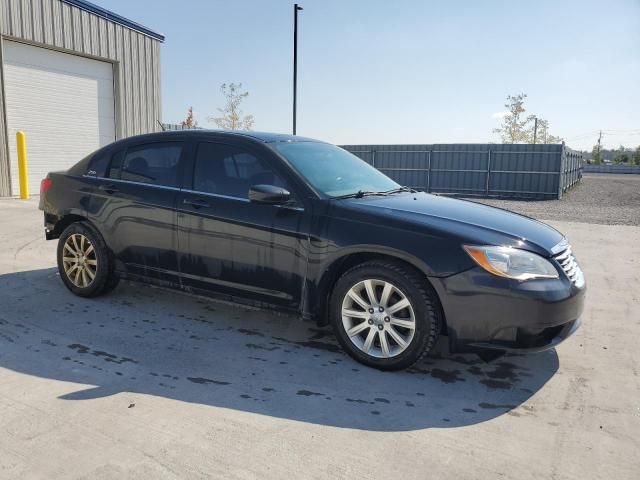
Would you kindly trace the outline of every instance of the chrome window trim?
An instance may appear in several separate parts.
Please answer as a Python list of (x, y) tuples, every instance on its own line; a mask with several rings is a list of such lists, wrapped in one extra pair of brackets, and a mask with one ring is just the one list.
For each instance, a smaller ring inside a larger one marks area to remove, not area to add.
[(292, 205), (281, 204), (277, 205), (273, 205), (278, 208), (291, 210), (300, 212), (304, 212), (305, 211), (304, 207), (300, 207)]
[(88, 178), (106, 181), (109, 182), (128, 184), (142, 186), (165, 189), (175, 191), (179, 191), (182, 190), (178, 187), (176, 187), (165, 185), (156, 184), (140, 182), (132, 181), (128, 180), (116, 179), (108, 177), (99, 177), (85, 174), (83, 177)]
[[(212, 197), (230, 200), (235, 200), (240, 201), (246, 203), (251, 203), (251, 201), (247, 198), (238, 197), (212, 193), (210, 192), (205, 192), (187, 189), (183, 189), (180, 191), (187, 193)], [(304, 208), (296, 206), (283, 204), (277, 204), (272, 206), (283, 208), (296, 211), (304, 211)]]
[[(251, 203), (251, 201), (247, 198), (238, 197), (212, 193), (179, 188), (170, 186), (154, 184), (118, 179), (114, 179), (107, 177), (100, 177), (84, 174), (82, 178), (88, 178), (110, 182), (128, 184), (140, 186), (144, 186), (181, 192), (212, 197), (217, 198), (240, 201), (244, 203)], [(304, 211), (304, 208), (290, 205), (273, 205), (280, 208), (284, 208), (297, 211)]]
[(182, 189), (183, 192), (188, 193), (199, 195), (209, 196), (210, 197), (241, 201), (246, 203), (250, 203), (250, 200), (247, 198), (231, 196), (219, 194), (208, 192), (199, 191), (187, 189)]

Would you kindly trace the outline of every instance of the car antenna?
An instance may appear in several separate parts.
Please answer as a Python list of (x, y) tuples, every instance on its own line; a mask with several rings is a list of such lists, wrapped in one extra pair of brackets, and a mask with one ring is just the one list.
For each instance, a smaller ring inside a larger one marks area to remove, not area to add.
[(166, 130), (166, 128), (158, 119), (157, 122), (164, 133)]

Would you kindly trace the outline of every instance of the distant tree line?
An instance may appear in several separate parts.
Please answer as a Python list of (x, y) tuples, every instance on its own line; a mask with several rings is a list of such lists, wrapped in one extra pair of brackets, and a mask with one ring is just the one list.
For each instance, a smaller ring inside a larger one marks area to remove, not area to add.
[(600, 164), (607, 162), (611, 162), (617, 164), (621, 164), (640, 165), (640, 145), (634, 149), (625, 147), (621, 145), (616, 149), (599, 148), (596, 144), (590, 152), (586, 151), (582, 152), (584, 157), (589, 163)]

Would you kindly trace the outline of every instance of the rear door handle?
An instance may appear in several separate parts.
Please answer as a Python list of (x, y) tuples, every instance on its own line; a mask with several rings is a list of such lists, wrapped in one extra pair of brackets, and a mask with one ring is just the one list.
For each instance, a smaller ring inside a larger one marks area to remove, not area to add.
[(118, 189), (112, 184), (103, 184), (98, 187), (101, 190), (106, 192), (107, 193), (112, 194), (118, 191)]
[(209, 202), (201, 198), (185, 198), (183, 201), (184, 204), (190, 205), (197, 209), (204, 207), (206, 208), (210, 206)]

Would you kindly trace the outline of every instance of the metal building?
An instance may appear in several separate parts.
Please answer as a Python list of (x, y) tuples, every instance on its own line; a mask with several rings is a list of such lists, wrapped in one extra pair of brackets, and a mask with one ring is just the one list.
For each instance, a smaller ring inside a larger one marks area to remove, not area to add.
[(30, 193), (38, 193), (40, 179), (49, 171), (67, 168), (92, 151), (119, 138), (157, 130), (161, 119), (160, 72), (160, 46), (164, 39), (162, 35), (132, 21), (83, 0), (0, 0), (0, 196), (18, 195), (16, 132), (22, 129), (27, 135)]

